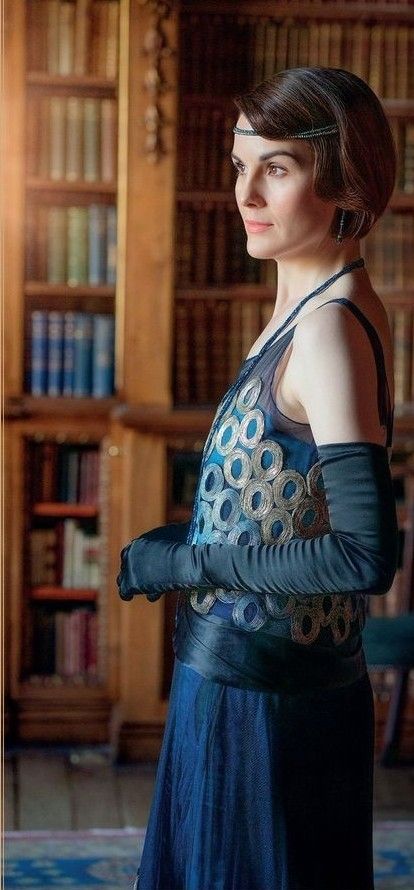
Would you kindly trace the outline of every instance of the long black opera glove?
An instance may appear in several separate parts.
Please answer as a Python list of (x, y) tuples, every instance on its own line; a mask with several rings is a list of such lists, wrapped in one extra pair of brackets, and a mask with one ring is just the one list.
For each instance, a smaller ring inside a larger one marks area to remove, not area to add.
[(126, 554), (126, 568), (123, 589), (129, 595), (139, 591), (153, 596), (172, 589), (211, 588), (217, 587), (245, 592), (305, 596), (340, 593), (383, 594), (390, 588), (396, 571), (398, 551), (398, 532), (394, 494), (387, 449), (374, 443), (354, 442), (320, 445), (318, 451), (328, 508), (331, 531), (311, 539), (296, 538), (279, 545), (260, 544), (243, 546), (217, 543), (197, 545), (181, 544), (170, 539), (156, 540), (145, 535), (131, 542)]
[[(121, 562), (120, 571), (117, 577), (116, 581), (121, 598), (125, 600), (131, 600), (135, 594), (142, 592), (139, 588), (134, 589), (133, 584), (134, 579), (131, 573), (131, 560), (129, 556), (129, 551), (132, 544), (141, 538), (135, 539), (123, 548), (120, 555)], [(184, 523), (173, 523), (153, 529), (141, 537), (148, 541), (164, 541), (184, 543), (187, 539), (190, 522)], [(156, 593), (154, 590), (154, 594), (148, 597), (152, 602), (160, 597), (163, 591)]]

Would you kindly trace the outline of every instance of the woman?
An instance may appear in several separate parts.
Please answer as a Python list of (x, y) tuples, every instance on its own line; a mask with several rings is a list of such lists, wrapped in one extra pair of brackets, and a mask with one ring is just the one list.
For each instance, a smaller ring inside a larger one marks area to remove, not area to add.
[(168, 715), (138, 882), (139, 890), (373, 890), (372, 837), (373, 699), (361, 642), (367, 596), (383, 594), (390, 588), (396, 568), (397, 526), (389, 464), (393, 419), (392, 351), (386, 313), (365, 271), (359, 243), (385, 209), (395, 182), (395, 154), (390, 130), (378, 99), (361, 79), (340, 69), (312, 68), (283, 71), (236, 101), (239, 110), (232, 156), (237, 175), (236, 196), (251, 256), (278, 262), (278, 290), (274, 313), (220, 404), (205, 447), (191, 527), (170, 526), (147, 533), (124, 547), (118, 584), (124, 600), (142, 592), (152, 601), (168, 590), (181, 589), (174, 636), (175, 663)]

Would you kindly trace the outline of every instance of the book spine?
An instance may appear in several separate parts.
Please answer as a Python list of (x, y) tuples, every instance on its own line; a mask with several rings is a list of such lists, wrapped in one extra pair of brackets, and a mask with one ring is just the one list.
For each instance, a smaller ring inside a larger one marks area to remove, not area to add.
[(74, 377), (74, 342), (75, 314), (73, 311), (68, 310), (63, 314), (64, 320), (63, 343), (63, 385), (62, 387), (63, 395), (69, 397), (73, 395)]
[(76, 313), (75, 321), (74, 340), (75, 344), (74, 357), (74, 386), (73, 395), (77, 397), (86, 397), (91, 394), (92, 374), (92, 339), (93, 335), (92, 320), (92, 316), (87, 313)]
[(41, 471), (42, 475), (41, 484), (41, 501), (44, 502), (54, 501), (56, 499), (57, 467), (58, 450), (55, 442), (44, 441), (42, 451), (42, 460)]
[(110, 396), (113, 394), (114, 378), (114, 318), (110, 315), (102, 315), (96, 314), (93, 318), (93, 346), (92, 369), (92, 396), (97, 398)]
[(105, 44), (105, 74), (107, 78), (115, 80), (117, 76), (118, 68), (119, 34), (119, 4), (118, 0), (107, 0), (107, 28)]
[(64, 526), (63, 549), (63, 561), (62, 584), (63, 588), (73, 588), (74, 574), (74, 561), (73, 557), (74, 541), (76, 526), (75, 520), (71, 519), (66, 519), (63, 524)]
[(84, 179), (91, 182), (98, 181), (100, 172), (100, 113), (99, 100), (92, 98), (84, 98), (84, 145), (83, 149), (84, 161)]
[(66, 106), (67, 116), (66, 153), (66, 179), (72, 181), (81, 179), (83, 175), (83, 105), (82, 100), (78, 97), (68, 97)]
[(90, 0), (76, 0), (76, 8), (74, 32), (74, 72), (77, 74), (86, 74), (88, 69), (89, 28), (90, 24), (89, 12)]
[(88, 282), (88, 209), (84, 207), (69, 207), (67, 211), (68, 226), (67, 245), (67, 283), (72, 286)]
[(67, 252), (66, 248), (67, 230), (67, 212), (65, 207), (51, 207), (47, 209), (47, 281), (53, 283), (66, 283), (66, 274)]
[[(59, 22), (60, 0), (48, 0), (46, 7), (46, 33), (47, 55), (47, 70), (49, 74), (55, 74), (60, 73), (59, 64)], [(40, 10), (38, 4), (36, 4), (36, 11), (35, 18), (38, 18)]]
[(46, 395), (47, 389), (47, 358), (48, 336), (48, 315), (47, 311), (41, 310), (34, 310), (31, 314), (31, 354), (30, 377), (30, 391), (32, 395), (37, 396)]
[(109, 285), (116, 285), (117, 255), (117, 208), (113, 205), (109, 205), (107, 208), (107, 214), (106, 229), (107, 233), (106, 256), (106, 283)]
[(55, 311), (49, 311), (48, 318), (48, 373), (47, 392), (48, 396), (56, 397), (62, 395), (63, 357), (63, 317), (61, 312)]
[(107, 232), (106, 230), (107, 222), (107, 208), (103, 205), (93, 204), (88, 207), (89, 252), (89, 285), (96, 285), (105, 283), (106, 279)]
[(59, 74), (64, 75), (68, 75), (73, 72), (74, 64), (74, 42), (75, 20), (75, 14), (76, 10), (73, 2), (67, 2), (67, 0), (61, 0), (59, 10)]
[(59, 97), (50, 97), (50, 177), (54, 180), (59, 180), (64, 178), (65, 174), (65, 140), (66, 132), (65, 109), (66, 101)]

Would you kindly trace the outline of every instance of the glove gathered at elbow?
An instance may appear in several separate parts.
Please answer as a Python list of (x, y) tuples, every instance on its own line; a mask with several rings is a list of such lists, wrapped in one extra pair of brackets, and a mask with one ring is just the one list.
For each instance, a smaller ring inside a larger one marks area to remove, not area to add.
[(325, 594), (368, 593), (383, 594), (391, 587), (397, 566), (398, 548), (398, 531), (393, 487), (386, 447), (372, 443), (353, 442), (319, 445), (318, 452), (328, 509), (330, 531), (315, 538), (296, 538), (281, 544), (238, 545), (223, 543), (192, 545), (177, 542), (176, 538), (151, 539), (146, 535), (130, 543), (126, 556), (131, 593), (140, 591), (152, 597), (171, 589), (220, 588), (260, 594), (296, 595), (302, 597)]

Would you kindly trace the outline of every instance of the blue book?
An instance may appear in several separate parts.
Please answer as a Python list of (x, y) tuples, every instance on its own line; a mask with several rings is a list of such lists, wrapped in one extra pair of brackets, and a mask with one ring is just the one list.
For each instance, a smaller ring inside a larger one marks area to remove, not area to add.
[(48, 315), (47, 311), (41, 310), (36, 310), (31, 312), (31, 354), (30, 377), (30, 391), (33, 396), (42, 396), (47, 394), (47, 363), (48, 341)]
[(106, 280), (107, 226), (107, 209), (105, 205), (91, 204), (88, 209), (89, 245), (89, 284), (94, 285), (105, 284)]
[(107, 242), (106, 265), (106, 283), (113, 286), (116, 282), (116, 263), (117, 241), (117, 214), (116, 207), (112, 205), (107, 207)]
[(93, 357), (92, 380), (92, 395), (98, 398), (107, 397), (113, 395), (114, 385), (114, 319), (112, 315), (96, 314), (93, 319)]
[(49, 311), (48, 316), (48, 369), (47, 392), (48, 396), (56, 397), (62, 395), (63, 363), (63, 314), (58, 311)]
[(63, 344), (63, 382), (62, 391), (64, 396), (72, 396), (74, 385), (74, 341), (75, 319), (76, 313), (73, 311), (67, 311), (63, 313), (64, 319)]
[(91, 314), (87, 313), (76, 313), (74, 329), (74, 376), (73, 395), (77, 397), (86, 397), (91, 395), (92, 381), (92, 356), (93, 334), (93, 318)]

